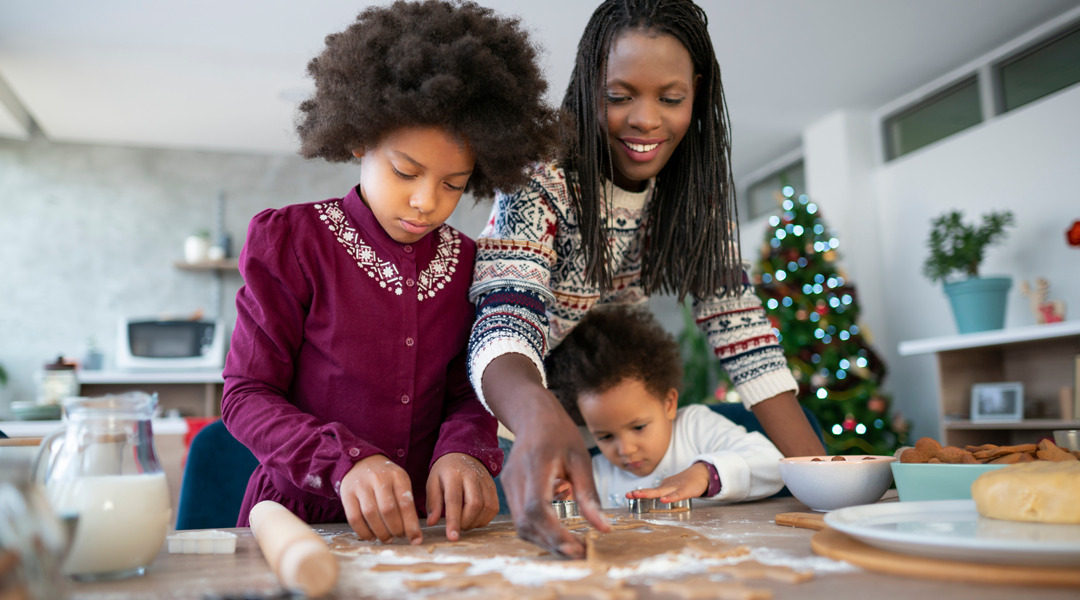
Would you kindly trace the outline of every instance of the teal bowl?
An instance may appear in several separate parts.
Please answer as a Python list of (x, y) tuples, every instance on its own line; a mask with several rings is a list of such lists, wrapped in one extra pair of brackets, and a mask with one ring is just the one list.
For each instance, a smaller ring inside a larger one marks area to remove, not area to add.
[(949, 464), (903, 463), (897, 461), (890, 464), (900, 501), (927, 501), (938, 500), (971, 499), (971, 485), (983, 473), (1009, 466), (1002, 464)]

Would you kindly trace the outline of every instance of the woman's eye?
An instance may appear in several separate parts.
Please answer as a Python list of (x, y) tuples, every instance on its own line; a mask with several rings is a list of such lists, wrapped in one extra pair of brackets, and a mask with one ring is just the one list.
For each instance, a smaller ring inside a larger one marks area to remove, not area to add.
[(615, 104), (629, 101), (631, 99), (626, 96), (618, 96), (609, 94), (606, 98), (609, 103)]
[(664, 97), (666, 98), (661, 98), (661, 102), (669, 104), (676, 105), (680, 104), (686, 99), (682, 97), (676, 98), (668, 98)]

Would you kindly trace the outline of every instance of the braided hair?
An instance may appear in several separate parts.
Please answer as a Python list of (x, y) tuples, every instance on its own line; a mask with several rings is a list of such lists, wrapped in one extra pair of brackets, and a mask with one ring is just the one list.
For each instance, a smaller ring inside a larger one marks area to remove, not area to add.
[(610, 251), (605, 235), (598, 198), (605, 197), (610, 209), (611, 193), (603, 194), (603, 187), (615, 185), (603, 175), (614, 170), (604, 131), (606, 119), (598, 115), (599, 95), (604, 93), (607, 58), (615, 39), (625, 31), (634, 30), (672, 35), (687, 49), (700, 80), (694, 98), (692, 122), (684, 138), (656, 178), (654, 193), (647, 210), (642, 285), (647, 295), (659, 291), (705, 298), (718, 293), (737, 294), (742, 288), (741, 260), (738, 247), (737, 212), (731, 168), (730, 124), (718, 64), (709, 34), (705, 12), (690, 0), (605, 0), (594, 12), (579, 43), (576, 63), (561, 107), (571, 122), (565, 128), (561, 161), (568, 171), (577, 174), (577, 186), (571, 186), (571, 201), (578, 217), (588, 281), (605, 289), (611, 288)]

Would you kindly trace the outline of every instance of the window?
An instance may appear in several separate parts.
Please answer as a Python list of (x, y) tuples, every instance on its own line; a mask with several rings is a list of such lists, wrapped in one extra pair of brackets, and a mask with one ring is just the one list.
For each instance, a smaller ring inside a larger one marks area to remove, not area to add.
[(929, 86), (938, 89), (929, 96), (923, 95), (908, 105), (887, 113), (882, 119), (885, 160), (889, 161), (964, 130), (987, 119), (994, 119), (1007, 112), (1080, 82), (1080, 23), (1073, 16), (1071, 21), (1047, 26), (1044, 30), (999, 50), (995, 55), (958, 69), (954, 79)]
[(1009, 111), (1069, 86), (1080, 81), (1080, 24), (1054, 37), (1017, 54), (998, 65), (999, 90), (1003, 111)]
[(906, 154), (977, 124), (982, 120), (981, 105), (977, 78), (973, 76), (954, 85), (915, 105), (885, 119), (886, 160), (890, 160)]
[(781, 191), (784, 186), (792, 186), (798, 193), (806, 190), (805, 181), (804, 162), (800, 159), (750, 184), (747, 189), (746, 212), (746, 219), (751, 220), (778, 211), (783, 196)]

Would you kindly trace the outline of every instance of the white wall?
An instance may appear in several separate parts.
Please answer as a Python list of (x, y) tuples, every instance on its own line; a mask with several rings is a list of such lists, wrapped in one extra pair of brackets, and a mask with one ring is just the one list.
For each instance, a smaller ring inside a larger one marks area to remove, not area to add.
[(1080, 249), (1066, 245), (1065, 231), (1072, 222), (1080, 218), (1080, 200), (1076, 178), (1080, 168), (1080, 87), (1075, 86), (882, 166), (876, 171), (877, 199), (882, 234), (880, 238), (884, 287), (894, 391), (918, 418), (936, 402), (933, 359), (929, 356), (898, 358), (894, 348), (899, 341), (947, 335), (957, 332), (948, 303), (939, 285), (932, 285), (921, 273), (930, 218), (950, 209), (960, 209), (969, 220), (993, 210), (1012, 209), (1018, 225), (1009, 231), (1006, 243), (988, 250), (982, 273), (1013, 276), (1005, 328), (1035, 324), (1035, 319), (1019, 289), (1019, 281), (1045, 275), (1050, 282), (1050, 297), (1066, 301), (1068, 320), (1080, 320)]
[[(885, 164), (876, 148), (881, 113), (842, 111), (824, 117), (803, 132), (803, 149), (809, 196), (822, 208), (822, 216), (840, 240), (839, 265), (847, 271), (859, 294), (863, 325), (870, 329), (874, 346), (886, 362), (889, 372), (885, 387), (893, 395), (895, 407), (914, 423), (913, 437), (938, 436), (936, 367), (932, 356), (900, 357), (896, 348), (901, 341), (952, 335), (957, 331), (944, 291), (921, 274), (931, 219), (948, 210), (959, 209), (972, 221), (988, 211), (1012, 209), (1018, 225), (1009, 230), (1005, 244), (988, 249), (983, 273), (1013, 276), (1005, 327), (1019, 327), (1036, 323), (1025, 298), (1019, 293), (1019, 281), (1045, 275), (1051, 283), (1050, 296), (1067, 302), (1067, 320), (1080, 320), (1080, 249), (1067, 246), (1064, 232), (1080, 215), (1080, 188), (1075, 181), (1080, 165), (1080, 86), (1074, 86)], [(756, 258), (767, 226), (764, 218), (742, 224), (743, 253)]]

